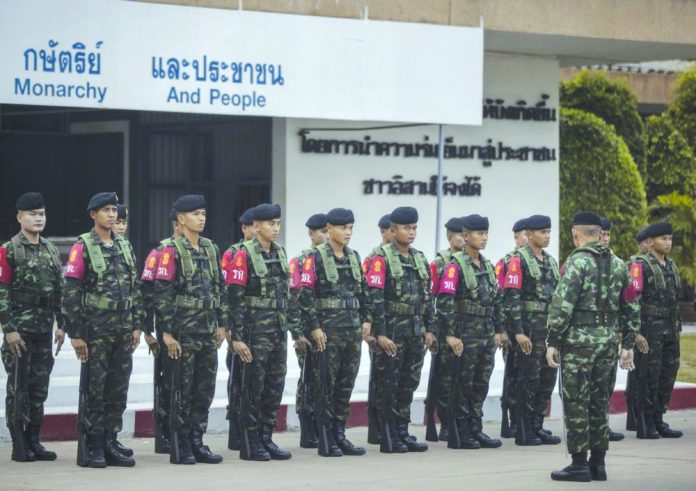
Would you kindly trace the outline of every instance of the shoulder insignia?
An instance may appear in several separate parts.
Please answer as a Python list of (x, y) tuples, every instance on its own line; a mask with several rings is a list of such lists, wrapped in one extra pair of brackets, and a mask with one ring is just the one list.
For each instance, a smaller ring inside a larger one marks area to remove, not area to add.
[(514, 256), (510, 258), (503, 287), (505, 289), (511, 288), (512, 289), (521, 289), (523, 277), (521, 267), (521, 262), (519, 256)]
[(385, 258), (382, 256), (374, 256), (369, 266), (366, 276), (366, 280), (369, 287), (384, 289), (386, 276), (385, 267)]
[(141, 280), (145, 282), (154, 282), (155, 280), (158, 265), (160, 256), (160, 252), (156, 248), (151, 250), (145, 261), (145, 263), (141, 277)]
[(227, 268), (228, 271), (225, 277), (226, 284), (231, 285), (247, 286), (248, 278), (248, 268), (247, 261), (248, 253), (246, 249), (240, 248), (234, 255), (230, 264)]
[(67, 278), (73, 278), (81, 281), (84, 280), (86, 272), (86, 265), (83, 257), (84, 243), (77, 242), (72, 247), (69, 254), (67, 264), (65, 268), (64, 276)]
[(13, 273), (13, 269), (9, 263), (7, 259), (7, 247), (3, 246), (4, 247), (0, 247), (0, 283), (7, 284), (11, 284)]
[(174, 249), (171, 245), (166, 247), (164, 247), (159, 258), (159, 262), (157, 267), (156, 280), (174, 282), (176, 275), (176, 266)]

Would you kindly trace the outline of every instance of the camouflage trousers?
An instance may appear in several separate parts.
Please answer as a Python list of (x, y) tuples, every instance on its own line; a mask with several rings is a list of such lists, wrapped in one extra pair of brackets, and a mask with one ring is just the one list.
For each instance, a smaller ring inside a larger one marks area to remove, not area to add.
[(328, 370), (326, 387), (320, 387), (320, 371), (321, 361), (318, 354), (314, 357), (313, 364), (315, 368), (313, 384), (315, 391), (315, 399), (318, 405), (319, 398), (324, 395), (326, 399), (323, 404), (330, 418), (346, 422), (350, 412), (350, 399), (360, 366), (362, 337), (360, 329), (348, 328), (327, 328), (325, 332), (327, 337), (326, 352), (328, 359)]
[(255, 432), (259, 431), (259, 424), (266, 424), (275, 426), (278, 421), (279, 409), (282, 398), (287, 370), (287, 334), (284, 330), (271, 333), (254, 333), (251, 344), (253, 362), (246, 368), (251, 370), (249, 393), (250, 399), (248, 429)]
[(218, 362), (216, 341), (214, 334), (202, 334), (200, 335), (183, 335), (180, 341), (182, 352), (180, 360), (169, 360), (169, 366), (177, 362), (181, 362), (181, 407), (183, 423), (181, 433), (188, 436), (191, 432), (203, 433), (207, 430), (209, 410), (214, 397)]
[[(547, 333), (545, 329), (526, 333), (532, 341), (533, 348), (531, 355), (525, 355), (518, 344), (515, 350), (514, 359), (516, 378), (516, 386), (514, 402), (526, 399), (528, 410), (536, 414), (541, 415), (545, 413), (556, 383), (557, 369), (549, 367), (546, 358), (546, 348), (545, 341)], [(526, 373), (526, 377), (521, 376)]]
[(617, 344), (612, 328), (602, 327), (587, 328), (571, 326), (561, 349), (561, 358), (562, 396), (567, 435), (567, 444), (569, 453), (577, 453), (593, 449), (604, 451), (608, 449), (609, 428), (608, 423), (609, 402), (608, 398), (612, 369), (616, 361)]
[(170, 411), (171, 389), (172, 382), (171, 361), (167, 353), (166, 347), (163, 341), (161, 333), (157, 333), (157, 338), (160, 349), (159, 353), (160, 373), (159, 383), (160, 387), (160, 417), (162, 422), (163, 422), (165, 434), (168, 434), (168, 416)]
[[(28, 405), (24, 409), (29, 416), (31, 425), (40, 427), (43, 421), (44, 409), (44, 403), (47, 399), (50, 375), (54, 364), (54, 360), (52, 352), (52, 333), (44, 334), (23, 334), (22, 338), (26, 345), (28, 351), (22, 352), (22, 357), (27, 357), (24, 378), (26, 382), (25, 393), (25, 401)], [(15, 389), (14, 384), (17, 359), (15, 355), (11, 352), (7, 344), (3, 343), (1, 351), (2, 359), (7, 375), (6, 398), (6, 409), (5, 416), (9, 427), (14, 420), (14, 411)]]
[[(636, 367), (640, 366), (641, 358), (647, 355), (648, 359), (647, 364), (648, 369), (647, 380), (647, 400), (645, 406), (645, 414), (660, 413), (665, 413), (668, 408), (672, 392), (680, 365), (680, 333), (672, 331), (656, 333), (648, 331), (645, 336), (649, 344), (650, 350), (648, 354), (642, 354), (636, 348)], [(640, 380), (640, 374), (636, 369), (635, 380)]]
[[(482, 407), (488, 393), (491, 374), (494, 366), (495, 345), (493, 335), (468, 335), (464, 333), (461, 338), (464, 345), (459, 375), (459, 383), (457, 387), (453, 387), (452, 376), (455, 356), (449, 346), (444, 349), (451, 361), (449, 361), (450, 371), (449, 390), (450, 398), (456, 405), (452, 408), (454, 416), (458, 419), (467, 418), (483, 418)], [(454, 390), (455, 394), (450, 393)]]
[(446, 426), (448, 421), (447, 416), (452, 376), (452, 364), (454, 360), (454, 355), (446, 343), (444, 337), (438, 340), (437, 367), (435, 378), (435, 391), (434, 391), (436, 406), (436, 411), (442, 425)]
[(130, 376), (132, 371), (132, 331), (124, 330), (117, 332), (99, 332), (92, 328), (88, 339), (89, 389), (88, 403), (89, 411), (89, 418), (92, 425), (89, 432), (94, 435), (99, 435), (105, 433), (117, 433), (121, 431), (123, 423), (122, 416), (126, 408)]
[[(411, 407), (414, 392), (419, 386), (425, 352), (424, 347), (424, 338), (411, 332), (396, 332), (392, 340), (396, 345), (397, 353), (393, 360), (393, 366), (392, 383), (389, 389), (392, 395), (392, 413), (402, 421), (410, 422)], [(380, 350), (376, 363), (377, 372), (375, 378), (377, 385), (377, 394), (385, 394), (386, 372), (389, 356)], [(384, 398), (380, 396), (377, 403), (380, 414), (384, 414)]]
[[(315, 380), (317, 378), (313, 369), (314, 363), (311, 353), (309, 355), (309, 360), (306, 355), (295, 349), (295, 352), (300, 370), (300, 375), (298, 379), (296, 393), (296, 413), (300, 413), (304, 392), (303, 381), (306, 381), (309, 388), (307, 395), (308, 404), (313, 412), (313, 401), (316, 390), (316, 384)], [(310, 361), (306, 362), (306, 358)]]

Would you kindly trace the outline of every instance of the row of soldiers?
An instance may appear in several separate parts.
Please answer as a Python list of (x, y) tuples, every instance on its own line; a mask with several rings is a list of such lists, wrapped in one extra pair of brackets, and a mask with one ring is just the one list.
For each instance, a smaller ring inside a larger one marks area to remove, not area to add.
[[(44, 203), (39, 193), (26, 193), (16, 202), (22, 231), (0, 250), (0, 318), (5, 336), (3, 360), (14, 381), (8, 377), (7, 420), (13, 439), (13, 460), (54, 459), (37, 441), (53, 358), (50, 347), (53, 318), (58, 320), (55, 341), (60, 348), (66, 331), (82, 363), (80, 432), (85, 437), (78, 463), (92, 467), (135, 465), (132, 451), (118, 442), (135, 348), (143, 334), (157, 361), (156, 375), (161, 378), (155, 415), (162, 429), (157, 450), (170, 453), (172, 463), (222, 462), (203, 442), (217, 371), (217, 349), (228, 338), (230, 378), (230, 405), (244, 408), (229, 414), (237, 441), (229, 441), (248, 460), (289, 459), (291, 455), (272, 441), (286, 374), (287, 330), (291, 331), (302, 369), (297, 407), (304, 411), (304, 444), (325, 456), (362, 455), (366, 451), (346, 439), (345, 428), (363, 340), (371, 346), (370, 405), (382, 453), (422, 452), (428, 449), (409, 432), (410, 409), (427, 349), (433, 353), (428, 401), (443, 422), (439, 437), (452, 448), (497, 448), (502, 442), (483, 433), (482, 412), (497, 347), (509, 352), (506, 376), (515, 388), (502, 400), (512, 411), (515, 442), (521, 445), (558, 444), (561, 440), (543, 428), (543, 416), (555, 383), (559, 349), (563, 358), (563, 397), (568, 425), (568, 446), (574, 457), (591, 449), (596, 471), (606, 451), (608, 402), (621, 343), (621, 365), (631, 370), (633, 344), (641, 350), (640, 370), (632, 385), (642, 388), (633, 407), (639, 437), (679, 436), (663, 420), (677, 369), (669, 361), (676, 340), (678, 369), (678, 272), (667, 255), (672, 236), (665, 223), (644, 229), (649, 251), (633, 259), (630, 279), (627, 266), (599, 241), (601, 218), (590, 212), (576, 214), (572, 234), (578, 247), (566, 262), (565, 275), (544, 249), (550, 244), (550, 218), (536, 215), (515, 224), (516, 249), (494, 267), (481, 253), (488, 241), (488, 220), (476, 214), (447, 221), (449, 247), (429, 266), (423, 253), (413, 248), (419, 215), (412, 207), (399, 207), (379, 222), (384, 241), (363, 260), (349, 246), (355, 220), (350, 210), (338, 208), (308, 220), (311, 247), (289, 262), (278, 240), (281, 218), (280, 206), (265, 204), (250, 209), (240, 217), (245, 240), (220, 254), (216, 245), (200, 235), (205, 226), (205, 199), (199, 195), (184, 195), (175, 202), (170, 216), (174, 233), (148, 255), (142, 274), (137, 274), (132, 248), (123, 234), (114, 231), (121, 209), (115, 193), (96, 194), (87, 206), (95, 228), (80, 237), (71, 250), (63, 276), (55, 248), (39, 234), (45, 225)], [(19, 406), (16, 380), (27, 374), (26, 395)], [(598, 370), (597, 338), (609, 353)], [(587, 473), (572, 468), (559, 478), (585, 478)], [(595, 277), (577, 273), (584, 268), (597, 268)], [(636, 314), (642, 301), (642, 332)], [(592, 414), (581, 415), (591, 401)]]

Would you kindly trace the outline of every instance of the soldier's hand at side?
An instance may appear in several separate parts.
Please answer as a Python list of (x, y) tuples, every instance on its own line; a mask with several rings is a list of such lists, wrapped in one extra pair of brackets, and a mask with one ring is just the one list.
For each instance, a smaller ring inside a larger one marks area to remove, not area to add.
[(377, 347), (377, 338), (371, 335), (369, 335), (364, 339), (367, 344), (372, 351), (376, 351)]
[(173, 359), (177, 359), (181, 356), (182, 350), (180, 343), (169, 333), (165, 332), (163, 335), (163, 341), (166, 346), (168, 353), (169, 357)]
[(85, 340), (72, 338), (71, 343), (74, 350), (78, 359), (82, 362), (88, 362), (88, 346)]
[(219, 349), (224, 341), (225, 341), (227, 332), (225, 328), (223, 327), (218, 327), (216, 330), (216, 334), (215, 334), (217, 346), (218, 350)]
[(533, 347), (532, 343), (529, 337), (524, 334), (515, 334), (515, 338), (523, 353), (528, 355), (531, 354)]
[(446, 339), (447, 344), (451, 348), (455, 355), (459, 357), (463, 354), (464, 346), (463, 342), (458, 338), (454, 336), (447, 336)]
[(558, 350), (554, 347), (547, 347), (546, 358), (549, 367), (554, 368), (560, 368), (560, 361), (559, 354)]
[(512, 345), (508, 335), (505, 331), (500, 334), (500, 347), (505, 351), (512, 349)]
[(138, 329), (137, 329), (132, 332), (132, 340), (131, 351), (133, 352), (136, 350), (140, 343), (140, 339), (142, 334), (142, 330)]
[(25, 343), (18, 332), (14, 331), (15, 332), (8, 332), (5, 336), (5, 342), (9, 345), (10, 351), (14, 354), (19, 358), (21, 357), (21, 350), (27, 351), (27, 348)]
[(634, 361), (634, 354), (633, 350), (628, 350), (622, 348), (620, 354), (620, 364), (621, 368), (632, 372), (635, 368)]
[(371, 323), (369, 322), (364, 322), (362, 325), (362, 339), (365, 340), (369, 337), (371, 336)]
[(643, 335), (639, 334), (636, 337), (636, 345), (640, 352), (646, 354), (649, 352), (649, 345), (647, 340)]
[(59, 328), (57, 328), (55, 332), (54, 339), (54, 343), (56, 346), (55, 356), (57, 356), (59, 353), (65, 340), (65, 333), (63, 329)]
[(320, 328), (312, 330), (311, 335), (312, 339), (316, 345), (317, 351), (322, 352), (325, 350), (327, 337), (323, 330)]
[(309, 340), (305, 336), (301, 336), (296, 339), (294, 343), (294, 347), (300, 354), (304, 356), (309, 349), (311, 351), (312, 346)]
[(427, 332), (425, 336), (424, 343), (424, 347), (425, 349), (435, 353), (438, 349), (437, 342), (437, 338), (434, 333), (430, 332)]
[(145, 341), (148, 346), (148, 351), (154, 355), (152, 356), (158, 357), (159, 355), (159, 344), (156, 338), (151, 335), (152, 334), (146, 333), (144, 335)]
[(388, 355), (392, 357), (396, 357), (397, 351), (396, 344), (390, 339), (386, 336), (379, 335), (377, 339), (377, 342), (380, 348)]
[(248, 363), (253, 362), (253, 357), (251, 351), (248, 346), (244, 342), (240, 341), (232, 341), (232, 348), (235, 354), (237, 354), (243, 362)]

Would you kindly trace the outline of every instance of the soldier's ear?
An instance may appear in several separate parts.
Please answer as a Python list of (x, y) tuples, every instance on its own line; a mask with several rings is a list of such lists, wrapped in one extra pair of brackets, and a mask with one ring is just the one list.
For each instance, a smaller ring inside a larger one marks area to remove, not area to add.
[(96, 211), (94, 210), (90, 210), (89, 214), (91, 219), (94, 220), (96, 217)]
[(23, 211), (18, 211), (16, 216), (17, 222), (21, 224), (21, 219), (23, 215)]

